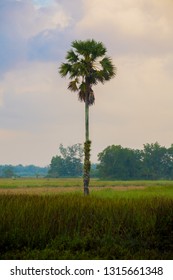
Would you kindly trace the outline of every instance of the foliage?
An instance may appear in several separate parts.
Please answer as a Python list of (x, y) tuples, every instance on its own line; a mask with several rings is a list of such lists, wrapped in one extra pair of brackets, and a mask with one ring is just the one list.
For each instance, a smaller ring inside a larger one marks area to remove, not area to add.
[(13, 166), (9, 165), (5, 165), (7, 166), (0, 166), (0, 175), (1, 173), (0, 177), (5, 178), (11, 178), (15, 176), (14, 170)]
[[(143, 192), (139, 198), (135, 191), (125, 192), (117, 192), (110, 191), (102, 191), (93, 193), (90, 197), (86, 198), (78, 194), (74, 194), (46, 195), (42, 196), (34, 195), (30, 196), (26, 195), (0, 195), (0, 258), (3, 259), (107, 259), (172, 259), (173, 255), (172, 251), (173, 225), (173, 200), (165, 197), (160, 196), (156, 193), (152, 196), (145, 195), (147, 191)], [(106, 197), (106, 192), (110, 193), (110, 198)], [(126, 193), (126, 197), (121, 196)]]
[(93, 105), (95, 100), (94, 93), (92, 87), (93, 85), (97, 85), (100, 81), (103, 85), (105, 81), (109, 81), (113, 77), (114, 77), (116, 73), (116, 69), (113, 64), (111, 59), (105, 55), (107, 51), (105, 47), (101, 42), (97, 42), (93, 40), (80, 41), (82, 40), (72, 42), (72, 48), (67, 52), (66, 59), (67, 62), (61, 64), (60, 69), (59, 67), (59, 72), (62, 77), (66, 77), (68, 74), (71, 81), (67, 88), (73, 92), (77, 92), (79, 100), (86, 103), (87, 93), (88, 95), (88, 105)]
[(70, 146), (69, 145), (66, 149), (62, 144), (59, 146), (59, 150), (61, 155), (54, 156), (51, 161), (50, 168), (48, 172), (48, 177), (56, 178), (61, 177), (77, 177), (82, 175), (82, 165), (83, 149), (81, 144), (77, 144)]
[(140, 155), (139, 151), (131, 150), (133, 149), (123, 148), (120, 145), (118, 146), (113, 145), (108, 147), (102, 152), (98, 155), (98, 158), (100, 162), (100, 165), (98, 166), (99, 172), (99, 176), (101, 177), (115, 179), (120, 180), (118, 179), (125, 180), (134, 178), (138, 179), (138, 174), (140, 167)]
[(143, 163), (142, 177), (146, 179), (163, 179), (161, 178), (172, 179), (173, 177), (173, 145), (169, 148), (164, 147), (160, 146), (157, 142), (153, 144), (148, 144), (144, 145), (144, 148), (142, 152), (141, 151), (142, 157), (142, 165)]
[(145, 144), (143, 150), (124, 148), (121, 146), (114, 146), (116, 145), (109, 146), (101, 152), (98, 156), (100, 163), (98, 166), (98, 176), (102, 178), (107, 178), (119, 180), (147, 179), (148, 180), (173, 179), (173, 144), (170, 148), (162, 147), (157, 142), (153, 144)]
[(90, 176), (92, 178), (98, 178), (98, 173), (97, 164), (95, 163), (91, 163)]
[(9, 165), (1, 165), (0, 168), (0, 177), (4, 178), (21, 177), (42, 177), (46, 176), (48, 171), (48, 167), (40, 167), (32, 165), (24, 166), (20, 164), (15, 166)]

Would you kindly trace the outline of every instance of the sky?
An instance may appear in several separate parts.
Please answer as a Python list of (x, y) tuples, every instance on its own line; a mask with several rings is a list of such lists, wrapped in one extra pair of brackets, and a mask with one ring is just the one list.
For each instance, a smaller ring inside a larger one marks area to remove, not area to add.
[(67, 90), (68, 78), (62, 79), (58, 73), (58, 68), (65, 59), (66, 53), (71, 47), (72, 40), (81, 40), (92, 39), (103, 42), (107, 49), (107, 55), (111, 57), (117, 69), (116, 77), (103, 85), (97, 85), (94, 89), (96, 101), (94, 106), (90, 107), (90, 138), (92, 142), (91, 161), (97, 163), (97, 155), (110, 145), (119, 145), (130, 148), (142, 149), (144, 144), (157, 142), (161, 145), (168, 147), (173, 143), (173, 23), (173, 0), (46, 0), (0, 0), (0, 156), (0, 164), (24, 165), (33, 164), (40, 166), (45, 166), (49, 165), (53, 156), (59, 154), (59, 146), (61, 142), (65, 147), (84, 142), (85, 135), (84, 126), (84, 103), (79, 102), (76, 94)]

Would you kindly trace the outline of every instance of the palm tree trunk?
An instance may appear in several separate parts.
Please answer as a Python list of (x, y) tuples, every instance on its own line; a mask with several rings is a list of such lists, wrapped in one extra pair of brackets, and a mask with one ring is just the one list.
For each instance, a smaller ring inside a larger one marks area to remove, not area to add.
[(85, 106), (85, 135), (84, 152), (84, 172), (83, 176), (84, 190), (84, 195), (89, 195), (89, 190), (90, 172), (90, 151), (91, 141), (89, 139), (89, 95), (88, 91), (86, 95)]
[(88, 97), (85, 102), (85, 140), (86, 142), (89, 141), (89, 112)]

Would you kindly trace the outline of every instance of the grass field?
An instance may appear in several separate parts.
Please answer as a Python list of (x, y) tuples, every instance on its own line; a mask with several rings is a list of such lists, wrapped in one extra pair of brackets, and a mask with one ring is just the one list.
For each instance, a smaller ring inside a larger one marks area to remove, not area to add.
[(83, 197), (82, 179), (0, 179), (0, 258), (3, 259), (173, 259), (173, 181), (138, 181), (122, 182), (91, 180), (90, 197)]
[[(61, 179), (39, 178), (30, 178), (8, 179), (1, 179), (0, 177), (0, 189), (5, 188), (25, 188), (46, 187), (82, 187), (83, 183), (82, 178), (66, 178)], [(173, 181), (141, 181), (143, 180), (135, 181), (111, 181), (95, 179), (92, 179), (90, 183), (91, 190), (94, 187), (117, 187), (121, 186), (122, 187), (135, 186), (137, 187), (144, 186), (142, 187), (163, 186), (163, 187), (168, 186), (173, 187)]]

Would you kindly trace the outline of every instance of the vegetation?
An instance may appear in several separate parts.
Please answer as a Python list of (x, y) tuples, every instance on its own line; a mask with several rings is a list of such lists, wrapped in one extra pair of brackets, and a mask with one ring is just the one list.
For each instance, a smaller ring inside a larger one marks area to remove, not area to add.
[[(28, 189), (29, 184), (33, 189), (37, 186), (44, 188), (48, 183), (51, 186), (56, 184), (60, 187), (64, 186), (70, 191), (58, 193), (48, 192), (43, 195), (38, 193), (34, 195), (18, 194), (17, 189), (15, 194), (3, 194), (0, 190), (0, 259), (113, 259), (173, 259), (173, 247), (172, 243), (173, 233), (173, 182), (153, 181), (133, 182), (133, 186), (142, 186), (134, 190), (129, 188), (127, 182), (111, 182), (92, 180), (90, 184), (97, 185), (97, 191), (94, 187), (89, 197), (84, 198), (81, 191), (72, 192), (70, 187), (75, 185), (82, 186), (82, 180), (77, 179), (34, 179), (30, 180), (18, 179), (14, 180), (6, 179), (0, 179), (1, 188), (10, 188), (10, 182), (14, 184), (13, 188), (18, 187), (19, 190), (25, 182), (25, 188)], [(120, 185), (123, 186), (121, 190), (116, 191)]]
[(83, 197), (81, 192), (73, 193), (68, 193), (40, 195), (16, 195), (12, 194), (4, 195), (0, 194), (0, 258), (3, 259), (172, 259), (173, 255), (173, 247), (172, 243), (173, 233), (173, 187), (160, 187), (155, 186), (140, 190), (116, 191), (111, 188), (98, 191), (92, 191), (90, 195), (87, 199)]
[(50, 168), (48, 172), (48, 176), (46, 176), (52, 178), (65, 177), (77, 177), (82, 176), (82, 163), (83, 153), (83, 149), (81, 144), (77, 144), (70, 146), (66, 148), (61, 144), (59, 148), (60, 152), (60, 155), (54, 156), (51, 161)]
[(98, 166), (98, 177), (103, 178), (119, 180), (123, 180), (146, 179), (148, 180), (173, 179), (173, 145), (169, 148), (161, 146), (157, 143), (151, 144), (145, 144), (143, 150), (136, 150), (113, 145), (108, 147), (101, 152), (98, 156), (100, 163)]
[[(99, 164), (90, 164), (90, 156), (91, 142), (89, 141), (84, 144), (85, 150), (85, 161), (83, 165), (83, 158), (84, 152), (82, 144), (74, 144), (74, 145), (65, 147), (61, 144), (59, 147), (59, 155), (53, 156), (49, 167), (39, 167), (32, 165), (27, 166), (19, 165), (15, 166), (9, 165), (0, 166), (0, 178), (32, 177), (64, 178), (77, 177), (81, 177), (83, 168), (84, 178), (87, 179), (86, 186), (89, 182), (91, 177), (113, 180), (173, 180), (173, 145), (167, 148), (158, 144), (160, 143), (145, 144), (143, 150), (124, 148), (119, 145), (114, 145), (106, 147), (98, 156)], [(88, 171), (91, 168), (90, 175), (87, 177)]]
[(46, 176), (48, 171), (48, 167), (40, 167), (32, 165), (24, 166), (20, 164), (15, 166), (9, 165), (0, 165), (0, 178), (4, 178), (21, 177), (42, 177)]
[(72, 49), (67, 52), (66, 58), (67, 62), (61, 64), (59, 71), (60, 75), (63, 77), (69, 76), (70, 82), (68, 86), (68, 89), (74, 92), (77, 92), (79, 100), (85, 103), (85, 133), (84, 156), (85, 154), (84, 163), (84, 172), (83, 176), (84, 184), (84, 194), (87, 195), (89, 194), (90, 165), (90, 147), (91, 143), (89, 137), (89, 106), (93, 105), (95, 100), (93, 86), (98, 84), (100, 81), (103, 85), (105, 81), (108, 81), (115, 76), (115, 68), (110, 58), (105, 55), (107, 51), (105, 47), (101, 42), (97, 42), (94, 40), (87, 40), (85, 41), (76, 41), (72, 42)]
[[(82, 191), (83, 181), (82, 183), (82, 178), (17, 178), (13, 179), (7, 178), (1, 178), (0, 181), (0, 189), (15, 189), (16, 191), (19, 189), (24, 189), (24, 190), (32, 188), (34, 189), (40, 188), (38, 189), (47, 188), (68, 188), (70, 192), (72, 188), (77, 187), (81, 191)], [(173, 190), (173, 181), (169, 180), (168, 181), (164, 180), (155, 181), (153, 180), (141, 180), (119, 181), (103, 180), (95, 179), (94, 178), (90, 181), (91, 191), (95, 189), (101, 190), (99, 189), (114, 188), (115, 191), (117, 187), (126, 187), (121, 189), (125, 191), (127, 187), (142, 187), (149, 188), (151, 191), (151, 187), (155, 189), (157, 194), (158, 188), (162, 187), (161, 188), (164, 193), (168, 186), (171, 189), (169, 190)]]
[(91, 167), (90, 158), (91, 145), (91, 141), (87, 140), (84, 144), (84, 151), (85, 155), (84, 166), (84, 172), (83, 176), (84, 180), (84, 194), (87, 195), (89, 194), (89, 189), (90, 175), (90, 171)]

